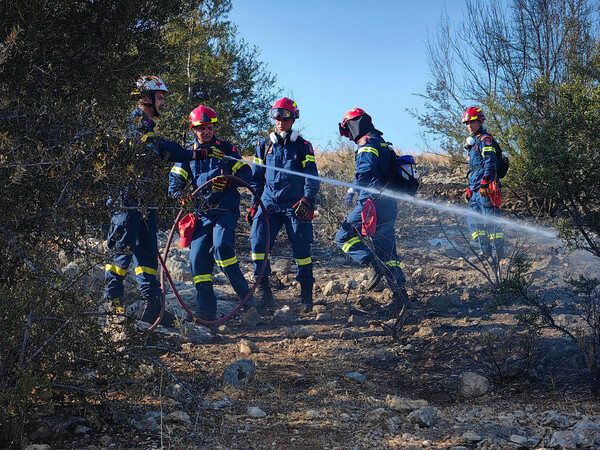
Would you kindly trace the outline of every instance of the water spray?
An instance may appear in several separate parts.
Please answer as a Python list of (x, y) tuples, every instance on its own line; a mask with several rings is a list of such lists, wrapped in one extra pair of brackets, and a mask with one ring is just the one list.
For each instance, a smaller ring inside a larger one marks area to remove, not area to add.
[[(246, 163), (298, 176), (348, 188), (352, 188), (383, 196), (448, 213), (461, 215), (467, 217), (475, 218), (479, 221), (490, 224), (500, 224), (510, 228), (520, 230), (529, 234), (533, 234), (542, 237), (557, 240), (556, 234), (553, 230), (544, 229), (530, 225), (521, 221), (507, 219), (502, 217), (485, 215), (462, 206), (450, 203), (439, 203), (414, 197), (407, 194), (403, 194), (386, 188), (380, 189), (354, 185), (350, 183), (324, 177), (316, 176), (287, 169), (267, 165), (251, 161), (244, 160)], [(225, 154), (224, 158), (230, 159), (238, 161), (239, 160)]]

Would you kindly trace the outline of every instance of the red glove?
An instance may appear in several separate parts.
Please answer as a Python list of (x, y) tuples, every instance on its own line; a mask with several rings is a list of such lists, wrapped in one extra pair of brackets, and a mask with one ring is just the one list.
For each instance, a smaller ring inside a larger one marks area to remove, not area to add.
[(483, 178), (481, 182), (480, 181), (479, 193), (481, 197), (489, 197), (490, 193), (490, 183), (488, 179), (484, 178)]
[(253, 221), (253, 220), (259, 208), (259, 204), (260, 203), (256, 202), (248, 209), (246, 216), (245, 217), (247, 221), (251, 226)]
[(376, 210), (375, 205), (371, 199), (367, 199), (362, 208), (361, 214), (362, 226), (361, 233), (366, 236), (371, 236), (375, 234), (377, 222)]
[(314, 216), (314, 210), (310, 202), (306, 197), (302, 197), (300, 200), (293, 205), (294, 212), (299, 219), (304, 220), (312, 220)]
[(471, 191), (469, 186), (467, 186), (465, 194), (465, 198), (467, 203), (469, 203), (470, 199), (472, 195), (472, 191)]
[(212, 191), (215, 192), (222, 192), (229, 188), (231, 185), (231, 180), (228, 178), (224, 176), (224, 172), (222, 168), (221, 170), (222, 174), (218, 176), (213, 178), (211, 181), (212, 187)]

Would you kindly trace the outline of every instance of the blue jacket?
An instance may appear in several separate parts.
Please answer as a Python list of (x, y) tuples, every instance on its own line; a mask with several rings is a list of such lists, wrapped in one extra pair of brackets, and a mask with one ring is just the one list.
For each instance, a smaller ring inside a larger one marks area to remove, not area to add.
[(390, 166), (390, 150), (385, 140), (376, 132), (374, 133), (365, 135), (358, 140), (355, 161), (355, 165), (356, 169), (354, 185), (359, 191), (358, 201), (362, 201), (376, 194), (360, 190), (360, 186), (368, 187), (380, 190), (386, 186), (388, 182), (387, 176)]
[[(204, 160), (197, 160), (175, 164), (171, 170), (169, 177), (169, 194), (174, 198), (182, 197), (184, 189), (189, 182), (194, 190), (201, 186), (209, 180), (221, 174), (234, 175), (249, 183), (251, 178), (251, 170), (249, 164), (244, 162), (238, 150), (230, 143), (213, 137), (210, 143), (201, 145), (207, 147), (215, 146), (222, 150), (225, 155), (234, 157), (238, 160), (208, 158)], [(208, 207), (217, 207), (211, 210), (216, 211), (226, 209), (239, 214), (240, 195), (237, 188), (242, 184), (232, 180), (232, 186), (222, 192), (212, 192), (210, 184), (205, 188), (203, 193)], [(196, 139), (190, 147), (191, 150), (201, 147)], [(211, 211), (203, 211), (203, 215)]]
[(268, 167), (259, 166), (255, 164), (252, 169), (252, 180), (250, 184), (264, 204), (267, 211), (275, 213), (291, 210), (293, 205), (305, 196), (314, 206), (314, 200), (319, 190), (320, 181), (269, 168), (275, 167), (316, 176), (318, 175), (313, 149), (311, 143), (298, 136), (296, 140), (292, 142), (287, 138), (282, 142), (272, 143), (269, 137), (261, 139), (256, 146), (254, 162)]
[[(154, 178), (157, 168), (163, 159), (171, 161), (190, 161), (194, 156), (194, 152), (183, 148), (176, 143), (154, 136), (148, 139), (143, 139), (146, 134), (153, 132), (156, 125), (140, 108), (136, 108), (127, 118), (127, 125), (121, 141), (128, 153), (133, 156), (134, 172), (131, 178), (123, 181), (119, 189), (121, 205), (128, 206), (154, 205), (152, 187), (155, 183)], [(150, 195), (150, 198), (140, 195), (140, 191)], [(113, 200), (109, 199), (109, 205)]]
[(480, 128), (474, 137), (476, 142), (469, 151), (469, 175), (468, 180), (471, 191), (478, 191), (481, 180), (485, 178), (491, 182), (495, 180), (497, 181), (496, 172), (497, 163), (496, 152), (499, 146), (493, 137), (485, 129)]

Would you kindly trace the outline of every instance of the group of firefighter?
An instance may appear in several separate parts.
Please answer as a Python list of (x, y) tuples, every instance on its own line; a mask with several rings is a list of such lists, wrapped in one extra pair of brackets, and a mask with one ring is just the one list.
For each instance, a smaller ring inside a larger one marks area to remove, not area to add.
[[(235, 145), (214, 136), (218, 116), (209, 106), (200, 105), (189, 114), (189, 125), (195, 136), (194, 142), (187, 148), (154, 135), (155, 119), (159, 116), (168, 91), (164, 82), (156, 76), (143, 76), (136, 83), (137, 107), (129, 118), (128, 135), (140, 140), (130, 148), (149, 164), (160, 164), (164, 158), (175, 163), (169, 175), (169, 195), (181, 205), (195, 210), (180, 222), (180, 245), (190, 247), (191, 272), (197, 293), (197, 318), (209, 322), (217, 320), (217, 301), (213, 288), (213, 271), (215, 263), (227, 277), (240, 300), (249, 296), (250, 288), (240, 268), (235, 249), (235, 232), (240, 214), (240, 180), (251, 186), (255, 194), (246, 217), (251, 226), (250, 241), (255, 278), (260, 278), (255, 295), (248, 298), (244, 307), (254, 308), (263, 316), (276, 306), (270, 281), (271, 270), (268, 258), (265, 264), (267, 244), (272, 247), (281, 228), (285, 227), (297, 268), (296, 279), (300, 286), (300, 310), (304, 313), (312, 311), (314, 279), (311, 250), (315, 201), (319, 188), (318, 174), (313, 147), (292, 127), (299, 114), (297, 103), (285, 97), (276, 102), (268, 113), (275, 123), (275, 130), (257, 142), (252, 166), (245, 162)], [(344, 253), (359, 264), (368, 268), (367, 290), (374, 289), (384, 277), (392, 294), (392, 301), (379, 312), (389, 318), (410, 308), (411, 304), (405, 286), (406, 281), (396, 249), (394, 226), (398, 211), (395, 199), (373, 192), (381, 192), (387, 185), (392, 149), (373, 125), (371, 117), (361, 108), (353, 108), (344, 115), (339, 127), (340, 135), (356, 143), (354, 184), (345, 197), (345, 206), (354, 208), (345, 219), (335, 237), (335, 242)], [(126, 272), (133, 259), (136, 277), (145, 306), (141, 321), (154, 324), (159, 317), (164, 297), (156, 275), (158, 268), (157, 217), (155, 208), (140, 208), (144, 201), (122, 188), (118, 207), (112, 216), (107, 242), (112, 257), (105, 269), (105, 299), (120, 308)], [(499, 195), (495, 142), (482, 126), (485, 116), (480, 108), (470, 107), (464, 114), (462, 122), (466, 124), (471, 136), (466, 145), (470, 155), (469, 185), (467, 191), (470, 208), (486, 215), (499, 215), (499, 208), (489, 200), (492, 188)], [(470, 216), (468, 226), (483, 256), (504, 258), (503, 233), (497, 225), (491, 227)], [(165, 309), (160, 324), (173, 327), (176, 317)], [(190, 195), (202, 187), (201, 195)], [(135, 150), (141, 141), (144, 151)]]

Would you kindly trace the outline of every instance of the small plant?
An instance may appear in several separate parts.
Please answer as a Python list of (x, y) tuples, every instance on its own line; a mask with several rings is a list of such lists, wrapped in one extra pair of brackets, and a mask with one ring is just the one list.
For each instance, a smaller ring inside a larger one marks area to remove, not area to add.
[(559, 331), (578, 345), (584, 354), (589, 372), (593, 381), (592, 389), (596, 395), (600, 394), (600, 280), (596, 278), (588, 278), (582, 275), (577, 279), (573, 278), (566, 280), (570, 287), (569, 295), (573, 300), (570, 304), (572, 314), (578, 318), (573, 326), (559, 323), (556, 319), (555, 312), (558, 305), (557, 300), (549, 301), (548, 297), (542, 294), (532, 292), (532, 284), (525, 275), (532, 265), (521, 256), (514, 258), (514, 270), (510, 276), (503, 280), (492, 288), (493, 299), (486, 307), (491, 311), (495, 311), (502, 307), (520, 304), (526, 308), (515, 316), (519, 324), (538, 331), (547, 328)]
[(571, 279), (567, 280), (577, 301), (578, 313), (582, 320), (575, 332), (578, 344), (585, 356), (589, 372), (592, 376), (594, 381), (593, 389), (596, 395), (600, 394), (600, 280), (597, 278), (587, 278), (582, 275), (577, 279)]

